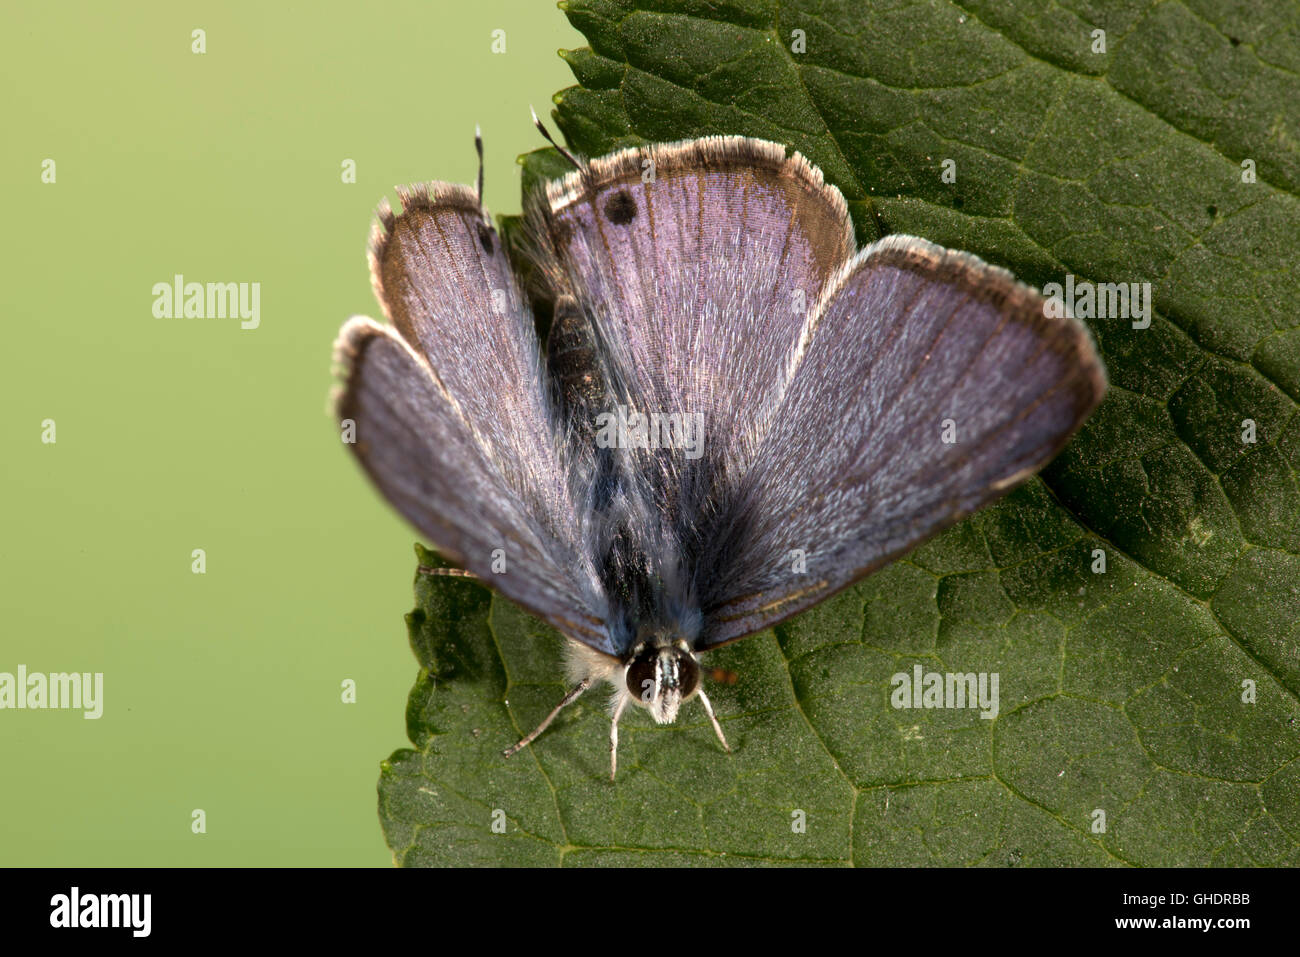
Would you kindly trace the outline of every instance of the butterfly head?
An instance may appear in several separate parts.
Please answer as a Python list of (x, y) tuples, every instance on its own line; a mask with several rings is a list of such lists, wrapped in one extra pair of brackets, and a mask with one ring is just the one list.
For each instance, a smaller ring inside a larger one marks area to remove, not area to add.
[(680, 705), (694, 695), (699, 687), (700, 672), (698, 663), (685, 640), (664, 636), (654, 636), (639, 643), (634, 650), (625, 672), (625, 683), (628, 692), (636, 703), (648, 709), (658, 724), (672, 723), (675, 719)]

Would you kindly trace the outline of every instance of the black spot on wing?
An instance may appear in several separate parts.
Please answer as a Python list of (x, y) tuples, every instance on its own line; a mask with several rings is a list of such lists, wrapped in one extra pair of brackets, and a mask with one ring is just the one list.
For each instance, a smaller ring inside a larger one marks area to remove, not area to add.
[(628, 225), (635, 217), (637, 212), (636, 203), (626, 190), (621, 190), (607, 200), (604, 208), (605, 214), (610, 221), (617, 225)]

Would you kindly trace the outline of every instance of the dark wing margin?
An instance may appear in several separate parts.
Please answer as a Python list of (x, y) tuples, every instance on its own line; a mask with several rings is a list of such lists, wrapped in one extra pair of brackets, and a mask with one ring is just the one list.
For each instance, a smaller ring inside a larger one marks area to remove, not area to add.
[(752, 467), (710, 528), (711, 549), (699, 567), (705, 622), (698, 648), (715, 647), (785, 620), (883, 566), (1032, 476), (1055, 456), (1103, 399), (1106, 376), (1087, 329), (1073, 318), (1049, 316), (1041, 294), (978, 258), (907, 236), (889, 236), (860, 252), (830, 283), (791, 355), (789, 387)]

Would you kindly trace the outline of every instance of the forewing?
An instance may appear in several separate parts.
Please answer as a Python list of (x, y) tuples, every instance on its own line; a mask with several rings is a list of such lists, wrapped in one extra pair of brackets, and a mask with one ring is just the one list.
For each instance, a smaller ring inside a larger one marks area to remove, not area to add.
[(753, 466), (710, 530), (711, 547), (700, 567), (705, 626), (699, 646), (710, 647), (744, 636), (797, 613), (885, 564), (1031, 476), (1058, 452), (1100, 401), (1105, 389), (1104, 372), (1086, 329), (1073, 319), (1046, 316), (1042, 297), (1000, 268), (912, 237), (892, 236), (861, 252), (829, 286), (792, 356), (793, 378)]
[(359, 318), (346, 324), (335, 347), (344, 380), (338, 400), (338, 417), (355, 422), (354, 450), (380, 491), (437, 549), (570, 636), (610, 654), (604, 620), (606, 608), (591, 562), (582, 549), (582, 516), (573, 508), (566, 463), (544, 391), (536, 334), (501, 245), (470, 189), (440, 184), (400, 191), (405, 210), (397, 217), (383, 207), (371, 246), (372, 278), (392, 328)]

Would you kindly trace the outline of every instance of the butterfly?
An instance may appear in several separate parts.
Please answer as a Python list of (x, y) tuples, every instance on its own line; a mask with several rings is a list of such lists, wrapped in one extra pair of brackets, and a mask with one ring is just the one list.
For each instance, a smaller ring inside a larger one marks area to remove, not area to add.
[[(529, 293), (482, 201), (482, 144), (477, 188), (436, 182), (398, 189), (400, 212), (381, 202), (368, 250), (374, 289), (390, 325), (355, 316), (336, 341), (337, 417), (354, 428), (353, 450), (380, 493), (449, 560), (550, 624), (566, 638), (569, 692), (507, 756), (536, 740), (562, 709), (599, 682), (611, 683), (610, 779), (617, 773), (618, 722), (629, 705), (644, 707), (658, 724), (674, 721), (683, 703), (698, 697), (724, 750), (731, 750), (701, 680), (700, 655), (796, 615), (899, 557), (1026, 480), (1051, 460), (1103, 399), (1106, 376), (1086, 327), (1047, 309), (1041, 294), (974, 256), (905, 235), (889, 235), (858, 251), (845, 199), (806, 158), (775, 143), (733, 135), (635, 147), (588, 161), (555, 144), (576, 168), (526, 199), (519, 257), (531, 267)], [(543, 349), (534, 318), (534, 302), (551, 303), (552, 323)]]

